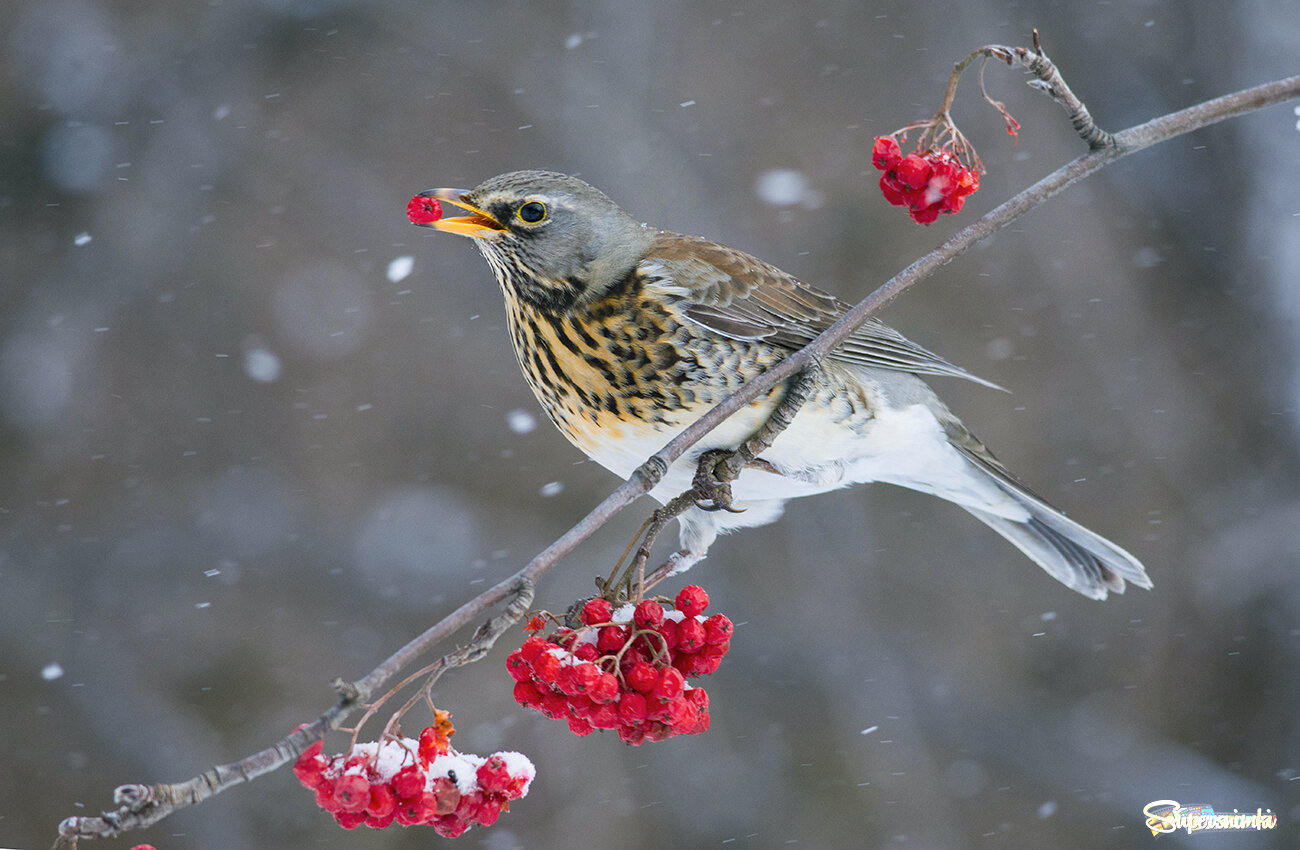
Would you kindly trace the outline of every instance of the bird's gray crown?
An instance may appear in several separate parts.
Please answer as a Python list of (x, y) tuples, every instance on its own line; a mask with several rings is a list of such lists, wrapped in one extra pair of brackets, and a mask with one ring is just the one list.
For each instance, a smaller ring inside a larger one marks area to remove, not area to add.
[[(528, 286), (541, 287), (549, 300), (561, 291), (572, 293), (574, 303), (596, 298), (627, 277), (643, 258), (656, 232), (633, 219), (605, 194), (576, 177), (550, 171), (530, 170), (506, 173), (484, 181), (466, 196), (466, 200), (490, 214), (504, 227), (500, 233), (478, 243), (496, 270), (512, 278), (501, 283), (516, 286), (518, 295), (528, 298)], [(536, 202), (545, 206), (545, 218), (531, 223), (520, 215), (521, 207)], [(518, 277), (510, 272), (522, 272), (526, 276)]]

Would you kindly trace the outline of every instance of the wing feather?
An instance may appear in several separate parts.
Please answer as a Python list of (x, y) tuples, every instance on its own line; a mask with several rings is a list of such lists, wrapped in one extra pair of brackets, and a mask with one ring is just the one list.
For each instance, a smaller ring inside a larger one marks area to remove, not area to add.
[[(700, 238), (662, 231), (638, 269), (651, 286), (684, 302), (683, 314), (688, 320), (717, 333), (737, 340), (765, 340), (795, 350), (806, 345), (852, 306), (791, 276), (773, 266), (744, 253)], [(865, 366), (919, 374), (958, 377), (997, 389), (1002, 388), (942, 359), (876, 319), (869, 319), (831, 355), (836, 359)]]

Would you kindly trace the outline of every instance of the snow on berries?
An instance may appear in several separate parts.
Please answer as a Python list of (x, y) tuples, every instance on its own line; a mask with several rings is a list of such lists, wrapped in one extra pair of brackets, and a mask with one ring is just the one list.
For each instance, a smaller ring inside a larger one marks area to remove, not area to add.
[(498, 752), (486, 757), (452, 751), (446, 741), (452, 731), (445, 712), (440, 712), (438, 722), (423, 731), (418, 739), (398, 738), (355, 745), (349, 753), (326, 757), (320, 740), (307, 749), (297, 761), (293, 771), (303, 786), (315, 793), (317, 804), (333, 815), (339, 825), (349, 830), (363, 825), (380, 829), (395, 823), (405, 826), (430, 825), (442, 837), (455, 838), (473, 826), (490, 826), (509, 806), (509, 801), (526, 796), (536, 771), (529, 759), (518, 752)]
[(553, 719), (564, 720), (574, 734), (587, 735), (598, 729), (614, 729), (623, 741), (632, 745), (706, 731), (710, 724), (708, 695), (703, 688), (694, 687), (685, 680), (714, 672), (729, 649), (733, 625), (724, 614), (703, 615), (709, 595), (696, 584), (681, 590), (667, 612), (660, 601), (649, 599), (615, 608), (610, 601), (598, 598), (587, 601), (580, 610), (578, 628), (560, 627), (547, 637), (534, 634), (507, 657), (506, 666), (515, 682), (514, 693), (516, 701)]
[(436, 198), (420, 195), (410, 198), (407, 207), (408, 220), (414, 224), (427, 224), (439, 220), (442, 216), (441, 204)]
[(910, 217), (918, 223), (927, 224), (936, 220), (941, 213), (954, 213), (960, 210), (966, 198), (980, 187), (978, 171), (965, 165), (948, 149), (916, 151), (903, 157), (898, 141), (891, 136), (876, 137), (872, 153), (872, 165), (884, 172), (879, 183), (883, 196), (893, 205), (908, 207)]

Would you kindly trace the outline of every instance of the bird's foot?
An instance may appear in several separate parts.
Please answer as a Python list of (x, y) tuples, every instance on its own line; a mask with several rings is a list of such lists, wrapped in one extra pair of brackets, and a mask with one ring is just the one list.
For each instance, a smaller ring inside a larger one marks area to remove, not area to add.
[(737, 453), (726, 449), (713, 449), (703, 453), (699, 458), (697, 470), (693, 482), (694, 491), (696, 495), (695, 506), (706, 511), (715, 511), (724, 510), (735, 514), (744, 510), (732, 506), (731, 482), (735, 476), (731, 471), (727, 463)]

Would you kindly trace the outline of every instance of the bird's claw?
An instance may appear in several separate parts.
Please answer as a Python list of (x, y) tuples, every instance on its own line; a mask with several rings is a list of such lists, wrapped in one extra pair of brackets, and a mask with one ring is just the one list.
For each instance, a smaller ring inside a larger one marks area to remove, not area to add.
[(741, 513), (745, 509), (733, 507), (730, 480), (719, 477), (718, 470), (721, 463), (731, 457), (733, 452), (726, 449), (713, 449), (703, 453), (700, 457), (696, 474), (693, 481), (693, 486), (697, 496), (695, 506), (706, 511), (726, 511), (732, 513)]

